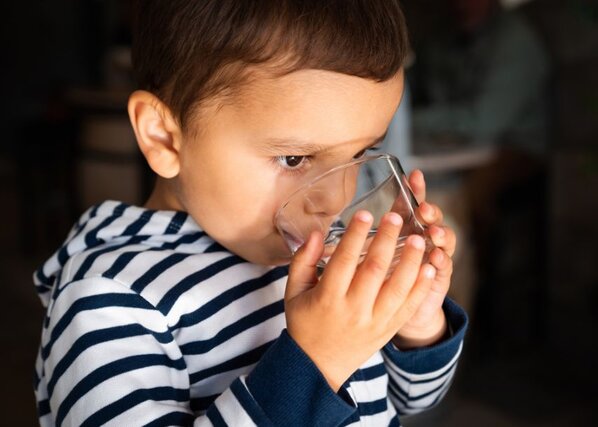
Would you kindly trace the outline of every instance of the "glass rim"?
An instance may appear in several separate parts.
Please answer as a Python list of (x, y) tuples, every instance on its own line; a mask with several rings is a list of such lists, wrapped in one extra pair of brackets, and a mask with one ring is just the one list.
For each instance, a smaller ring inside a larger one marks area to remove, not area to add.
[(296, 195), (323, 179), (341, 170), (370, 161), (380, 160), (384, 159), (393, 162), (395, 162), (399, 169), (399, 173), (405, 174), (398, 158), (392, 154), (386, 153), (379, 153), (381, 154), (369, 155), (358, 158), (334, 167), (315, 177), (292, 192), (288, 197), (285, 202), (278, 210), (275, 216), (275, 219), (282, 215), (282, 211), (289, 205)]

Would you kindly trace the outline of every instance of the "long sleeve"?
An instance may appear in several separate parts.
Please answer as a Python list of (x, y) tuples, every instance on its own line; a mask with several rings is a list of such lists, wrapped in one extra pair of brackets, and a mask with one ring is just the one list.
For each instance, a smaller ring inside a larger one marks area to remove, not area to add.
[(51, 299), (36, 368), (38, 372), (36, 392), (41, 425), (177, 425), (218, 426), (323, 424), (339, 425), (356, 410), (349, 395), (334, 393), (313, 363), (284, 331), (262, 356), (249, 375), (241, 375), (200, 415), (192, 412), (190, 402), (190, 375), (187, 363), (163, 314), (138, 294), (116, 281), (98, 277), (67, 283), (55, 291)]
[(443, 306), (448, 323), (453, 333), (450, 338), (434, 346), (406, 351), (400, 351), (391, 342), (385, 346), (382, 353), (389, 377), (388, 390), (389, 397), (399, 414), (409, 415), (417, 413), (430, 408), (438, 403), (444, 396), (448, 390), (454, 375), (462, 348), (464, 336), (468, 321), (465, 312), (451, 300), (447, 298)]

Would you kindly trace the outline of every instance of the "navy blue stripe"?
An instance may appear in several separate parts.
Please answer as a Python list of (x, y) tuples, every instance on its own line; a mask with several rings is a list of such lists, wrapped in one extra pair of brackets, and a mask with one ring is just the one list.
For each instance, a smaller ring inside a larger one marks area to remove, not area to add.
[(76, 315), (83, 311), (91, 310), (108, 307), (127, 307), (149, 309), (153, 309), (149, 303), (136, 294), (109, 293), (105, 294), (95, 295), (82, 298), (74, 302), (58, 322), (52, 330), (49, 342), (42, 348), (42, 359), (46, 360), (55, 342), (65, 330)]
[(375, 379), (383, 376), (387, 374), (385, 364), (381, 363), (367, 368), (360, 369), (360, 376), (359, 380), (367, 381)]
[(388, 427), (400, 427), (400, 422), (398, 416), (394, 416), (396, 417), (393, 417), (388, 425)]
[(102, 274), (103, 277), (110, 279), (112, 279), (124, 269), (131, 261), (135, 256), (143, 251), (132, 251), (130, 252), (125, 252), (118, 256), (118, 257), (111, 267)]
[(102, 247), (102, 249), (96, 250), (92, 252), (86, 257), (84, 261), (79, 268), (77, 272), (73, 277), (73, 281), (81, 280), (87, 272), (91, 267), (94, 261), (100, 256), (106, 253), (110, 253), (115, 252), (124, 247), (138, 243), (148, 239), (150, 236), (134, 236), (127, 241), (123, 243), (118, 245)]
[(37, 367), (33, 372), (33, 379), (34, 389), (36, 390), (38, 385), (41, 380), (41, 379), (37, 372)]
[(35, 285), (36, 292), (39, 294), (43, 294), (49, 292), (52, 288), (51, 286), (42, 284), (43, 285)]
[(421, 410), (424, 409), (419, 406), (415, 407), (410, 403), (412, 402), (435, 392), (439, 392), (431, 404), (427, 405), (428, 408), (433, 407), (439, 401), (443, 394), (441, 390), (447, 386), (445, 382), (443, 384), (432, 391), (428, 393), (423, 394), (418, 397), (408, 397), (406, 393), (401, 389), (392, 384), (389, 385), (389, 391), (390, 395), (400, 402), (402, 408)]
[(73, 239), (71, 239), (67, 244), (63, 245), (58, 252), (57, 257), (60, 266), (64, 266), (68, 260), (70, 255), (68, 252), (68, 243), (69, 243), (73, 241)]
[(163, 244), (158, 248), (152, 248), (152, 250), (169, 249), (174, 249), (180, 245), (192, 243), (200, 239), (206, 235), (205, 233), (200, 231), (201, 232), (196, 232), (184, 235), (178, 239), (172, 242), (167, 242)]
[(214, 394), (214, 395), (198, 397), (191, 399), (190, 404), (192, 411), (197, 412), (202, 412), (206, 411), (211, 404), (218, 398), (219, 394)]
[(78, 237), (81, 232), (85, 229), (83, 225), (88, 222), (86, 220), (85, 222), (77, 226), (75, 233), (70, 237), (67, 243), (62, 246), (58, 252), (57, 256), (60, 266), (64, 266), (68, 260), (70, 255), (68, 252), (68, 246), (74, 239)]
[(173, 266), (190, 256), (190, 254), (180, 253), (174, 253), (168, 256), (156, 264), (148, 270), (141, 276), (131, 284), (131, 289), (135, 292), (139, 293), (150, 283), (154, 280), (161, 274), (168, 269)]
[(44, 274), (43, 271), (43, 266), (42, 266), (35, 272), (38, 281), (43, 285), (50, 287), (51, 287), (51, 279)]
[(407, 402), (408, 398), (407, 394), (404, 390), (394, 383), (393, 382), (389, 382), (388, 389), (390, 395), (400, 402), (403, 407), (407, 407)]
[(437, 404), (443, 397), (443, 392), (442, 390), (429, 406), (429, 408), (431, 408), (437, 405)]
[(215, 347), (231, 339), (235, 336), (284, 312), (284, 301), (280, 300), (261, 308), (238, 320), (230, 325), (222, 329), (213, 337), (206, 340), (191, 342), (180, 346), (181, 352), (187, 355), (194, 355), (206, 353)]
[(440, 384), (440, 385), (433, 389), (427, 392), (423, 393), (419, 395), (411, 395), (409, 398), (410, 401), (413, 401), (422, 399), (438, 392), (446, 386), (446, 382), (444, 382)]
[(102, 240), (97, 238), (98, 233), (109, 226), (113, 222), (120, 217), (121, 217), (127, 207), (124, 203), (119, 203), (114, 209), (112, 215), (107, 217), (97, 226), (93, 229), (87, 232), (84, 239), (87, 247), (92, 247), (105, 242)]
[(84, 226), (89, 222), (89, 220), (97, 215), (97, 212), (100, 205), (95, 205), (92, 209), (89, 216), (86, 220), (81, 222), (76, 225), (75, 232), (69, 239), (68, 243), (62, 246), (57, 255), (57, 258), (61, 266), (65, 265), (69, 258), (68, 248), (68, 244), (74, 240), (85, 228)]
[(252, 292), (262, 288), (268, 286), (273, 282), (288, 275), (288, 267), (279, 267), (269, 271), (260, 277), (246, 281), (235, 287), (223, 292), (216, 297), (193, 312), (181, 316), (177, 324), (173, 326), (173, 330), (194, 325), (201, 322), (235, 301)]
[(162, 298), (156, 306), (157, 309), (163, 313), (167, 314), (180, 296), (199, 283), (214, 276), (219, 273), (226, 270), (235, 265), (245, 262), (245, 261), (237, 256), (232, 255), (218, 261), (198, 271), (191, 274), (180, 281), (169, 290)]
[(164, 344), (173, 341), (172, 335), (168, 332), (160, 333), (152, 331), (139, 324), (129, 324), (96, 330), (85, 334), (78, 338), (66, 354), (56, 365), (53, 371), (52, 376), (48, 382), (47, 387), (49, 395), (52, 394), (57, 381), (80, 354), (90, 347), (104, 342), (144, 335), (153, 335), (157, 341)]
[[(61, 269), (58, 274), (55, 280), (55, 285), (52, 289), (52, 294), (50, 297), (50, 302), (47, 303), (49, 307), (53, 300), (54, 302), (58, 296), (66, 285), (64, 285), (61, 289), (60, 285), (62, 282), (62, 278), (65, 271), (64, 269)], [(43, 324), (45, 329), (49, 327), (51, 310), (46, 310), (45, 316)]]
[(149, 222), (156, 211), (151, 211), (147, 210), (142, 213), (140, 217), (126, 228), (120, 235), (127, 236), (131, 236), (135, 235)]
[(127, 372), (141, 369), (152, 366), (161, 366), (179, 370), (185, 369), (186, 365), (183, 359), (172, 360), (168, 356), (161, 354), (150, 354), (146, 355), (137, 355), (113, 361), (93, 371), (77, 383), (63, 400), (56, 414), (56, 424), (61, 425), (69, 411), (78, 400), (85, 397), (88, 392), (106, 380)]
[(270, 426), (272, 424), (251, 396), (240, 380), (236, 379), (232, 384), (230, 388), (234, 396), (238, 400), (242, 407), (252, 420), (257, 426)]
[[(132, 260), (138, 254), (149, 251), (162, 251), (166, 249), (173, 249), (182, 244), (192, 243), (205, 235), (202, 231), (183, 236), (175, 241), (165, 243), (158, 247), (148, 247), (142, 250), (126, 252), (120, 255), (114, 263), (102, 276), (111, 279), (112, 279), (124, 269)], [(133, 283), (132, 289), (139, 293), (148, 284), (166, 269), (172, 265), (167, 263), (156, 265)], [(192, 254), (174, 254), (178, 255), (171, 261), (178, 262)], [(161, 263), (169, 259), (166, 257)]]
[(183, 225), (188, 216), (185, 212), (178, 211), (174, 216), (173, 216), (164, 233), (165, 234), (176, 234), (180, 229)]
[(207, 412), (206, 415), (213, 425), (215, 427), (229, 427), (226, 423), (219, 411), (216, 405), (212, 405)]
[(151, 427), (176, 426), (183, 426), (192, 425), (194, 420), (194, 416), (190, 414), (181, 412), (172, 412), (170, 413), (158, 418), (151, 422), (146, 424), (144, 427)]
[(214, 366), (191, 374), (190, 379), (191, 385), (204, 379), (217, 374), (249, 366), (258, 362), (267, 349), (271, 346), (274, 340), (269, 342), (240, 355), (222, 363)]
[[(407, 381), (411, 384), (423, 384), (431, 382), (439, 379), (447, 375), (447, 373), (458, 363), (458, 357), (449, 365), (445, 367), (444, 373), (438, 375), (432, 378), (419, 380), (412, 380), (399, 372), (395, 369), (392, 371), (397, 375)], [(390, 381), (394, 382), (391, 376)], [(392, 365), (391, 368), (392, 369)]]
[(50, 413), (51, 412), (50, 403), (48, 399), (45, 399), (38, 402), (37, 409), (38, 415), (40, 418)]
[(171, 401), (184, 402), (188, 401), (189, 389), (178, 389), (171, 387), (163, 386), (165, 387), (157, 387), (149, 389), (138, 389), (102, 408), (87, 418), (81, 425), (81, 427), (89, 427), (102, 425), (113, 419), (142, 402), (151, 401), (155, 402), (168, 400)]
[(377, 414), (386, 412), (388, 408), (387, 406), (387, 402), (386, 398), (382, 398), (374, 401), (366, 402), (358, 402), (358, 411), (361, 416), (369, 416)]
[(224, 252), (228, 252), (228, 250), (222, 246), (217, 242), (214, 242), (204, 250), (205, 253)]
[[(146, 236), (134, 236), (124, 243), (119, 245), (106, 247), (89, 254), (78, 270), (73, 279), (74, 280), (81, 280), (97, 258), (105, 253), (115, 252), (124, 247), (140, 243), (151, 238), (153, 236), (148, 235)], [(156, 251), (168, 249), (175, 249), (178, 245), (194, 242), (206, 234), (201, 232), (184, 236), (172, 242), (168, 242), (156, 248), (148, 248), (148, 250), (154, 250)], [(127, 266), (123, 263), (127, 259), (121, 260), (117, 268), (123, 268)], [(109, 273), (114, 275), (112, 277), (116, 276), (120, 270), (117, 270)], [(179, 254), (182, 258), (190, 256), (192, 254)], [(139, 282), (141, 278), (135, 282), (135, 283)]]
[(360, 420), (359, 413), (356, 411), (354, 411), (351, 415), (350, 417), (343, 421), (344, 422), (340, 425), (343, 426), (347, 426), (356, 422), (359, 422)]

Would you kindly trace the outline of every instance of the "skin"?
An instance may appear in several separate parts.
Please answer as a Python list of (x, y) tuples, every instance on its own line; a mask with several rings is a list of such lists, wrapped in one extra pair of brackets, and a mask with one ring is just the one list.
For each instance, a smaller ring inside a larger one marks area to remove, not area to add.
[[(400, 99), (403, 88), (403, 73), (381, 83), (352, 76), (320, 70), (301, 70), (276, 79), (257, 73), (251, 83), (231, 99), (202, 106), (186, 132), (182, 130), (169, 108), (150, 92), (138, 91), (131, 94), (128, 110), (139, 146), (150, 166), (158, 175), (157, 185), (145, 206), (152, 209), (186, 211), (215, 240), (232, 252), (256, 264), (277, 265), (291, 263), (285, 298), (285, 310), (288, 332), (318, 367), (335, 390), (373, 354), (391, 340), (402, 350), (429, 345), (444, 337), (447, 322), (441, 306), (449, 287), (455, 243), (454, 233), (442, 224), (442, 214), (436, 206), (423, 202), (417, 213), (422, 222), (429, 225), (430, 235), (437, 248), (432, 251), (429, 264), (422, 265), (423, 240), (419, 235), (410, 237), (399, 264), (388, 279), (386, 274), (401, 225), (401, 216), (389, 214), (383, 222), (363, 263), (358, 264), (358, 255), (370, 226), (371, 216), (366, 212), (358, 212), (322, 276), (316, 277), (315, 263), (323, 251), (321, 236), (313, 235), (292, 260), (274, 224), (274, 216), (286, 197), (312, 177), (359, 156), (384, 135)], [(425, 184), (422, 173), (416, 170), (409, 178), (416, 197), (422, 202), (425, 198)]]

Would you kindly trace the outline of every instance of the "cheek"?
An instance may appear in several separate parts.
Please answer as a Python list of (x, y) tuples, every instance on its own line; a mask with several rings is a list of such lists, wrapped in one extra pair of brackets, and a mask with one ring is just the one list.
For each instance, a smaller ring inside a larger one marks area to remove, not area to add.
[(261, 162), (229, 162), (225, 164), (215, 164), (205, 165), (201, 171), (182, 177), (182, 187), (185, 191), (186, 207), (194, 213), (198, 222), (208, 233), (225, 240), (241, 238), (245, 236), (258, 236), (271, 233), (273, 226), (273, 218), (281, 203), (281, 198), (277, 185), (277, 176)]

